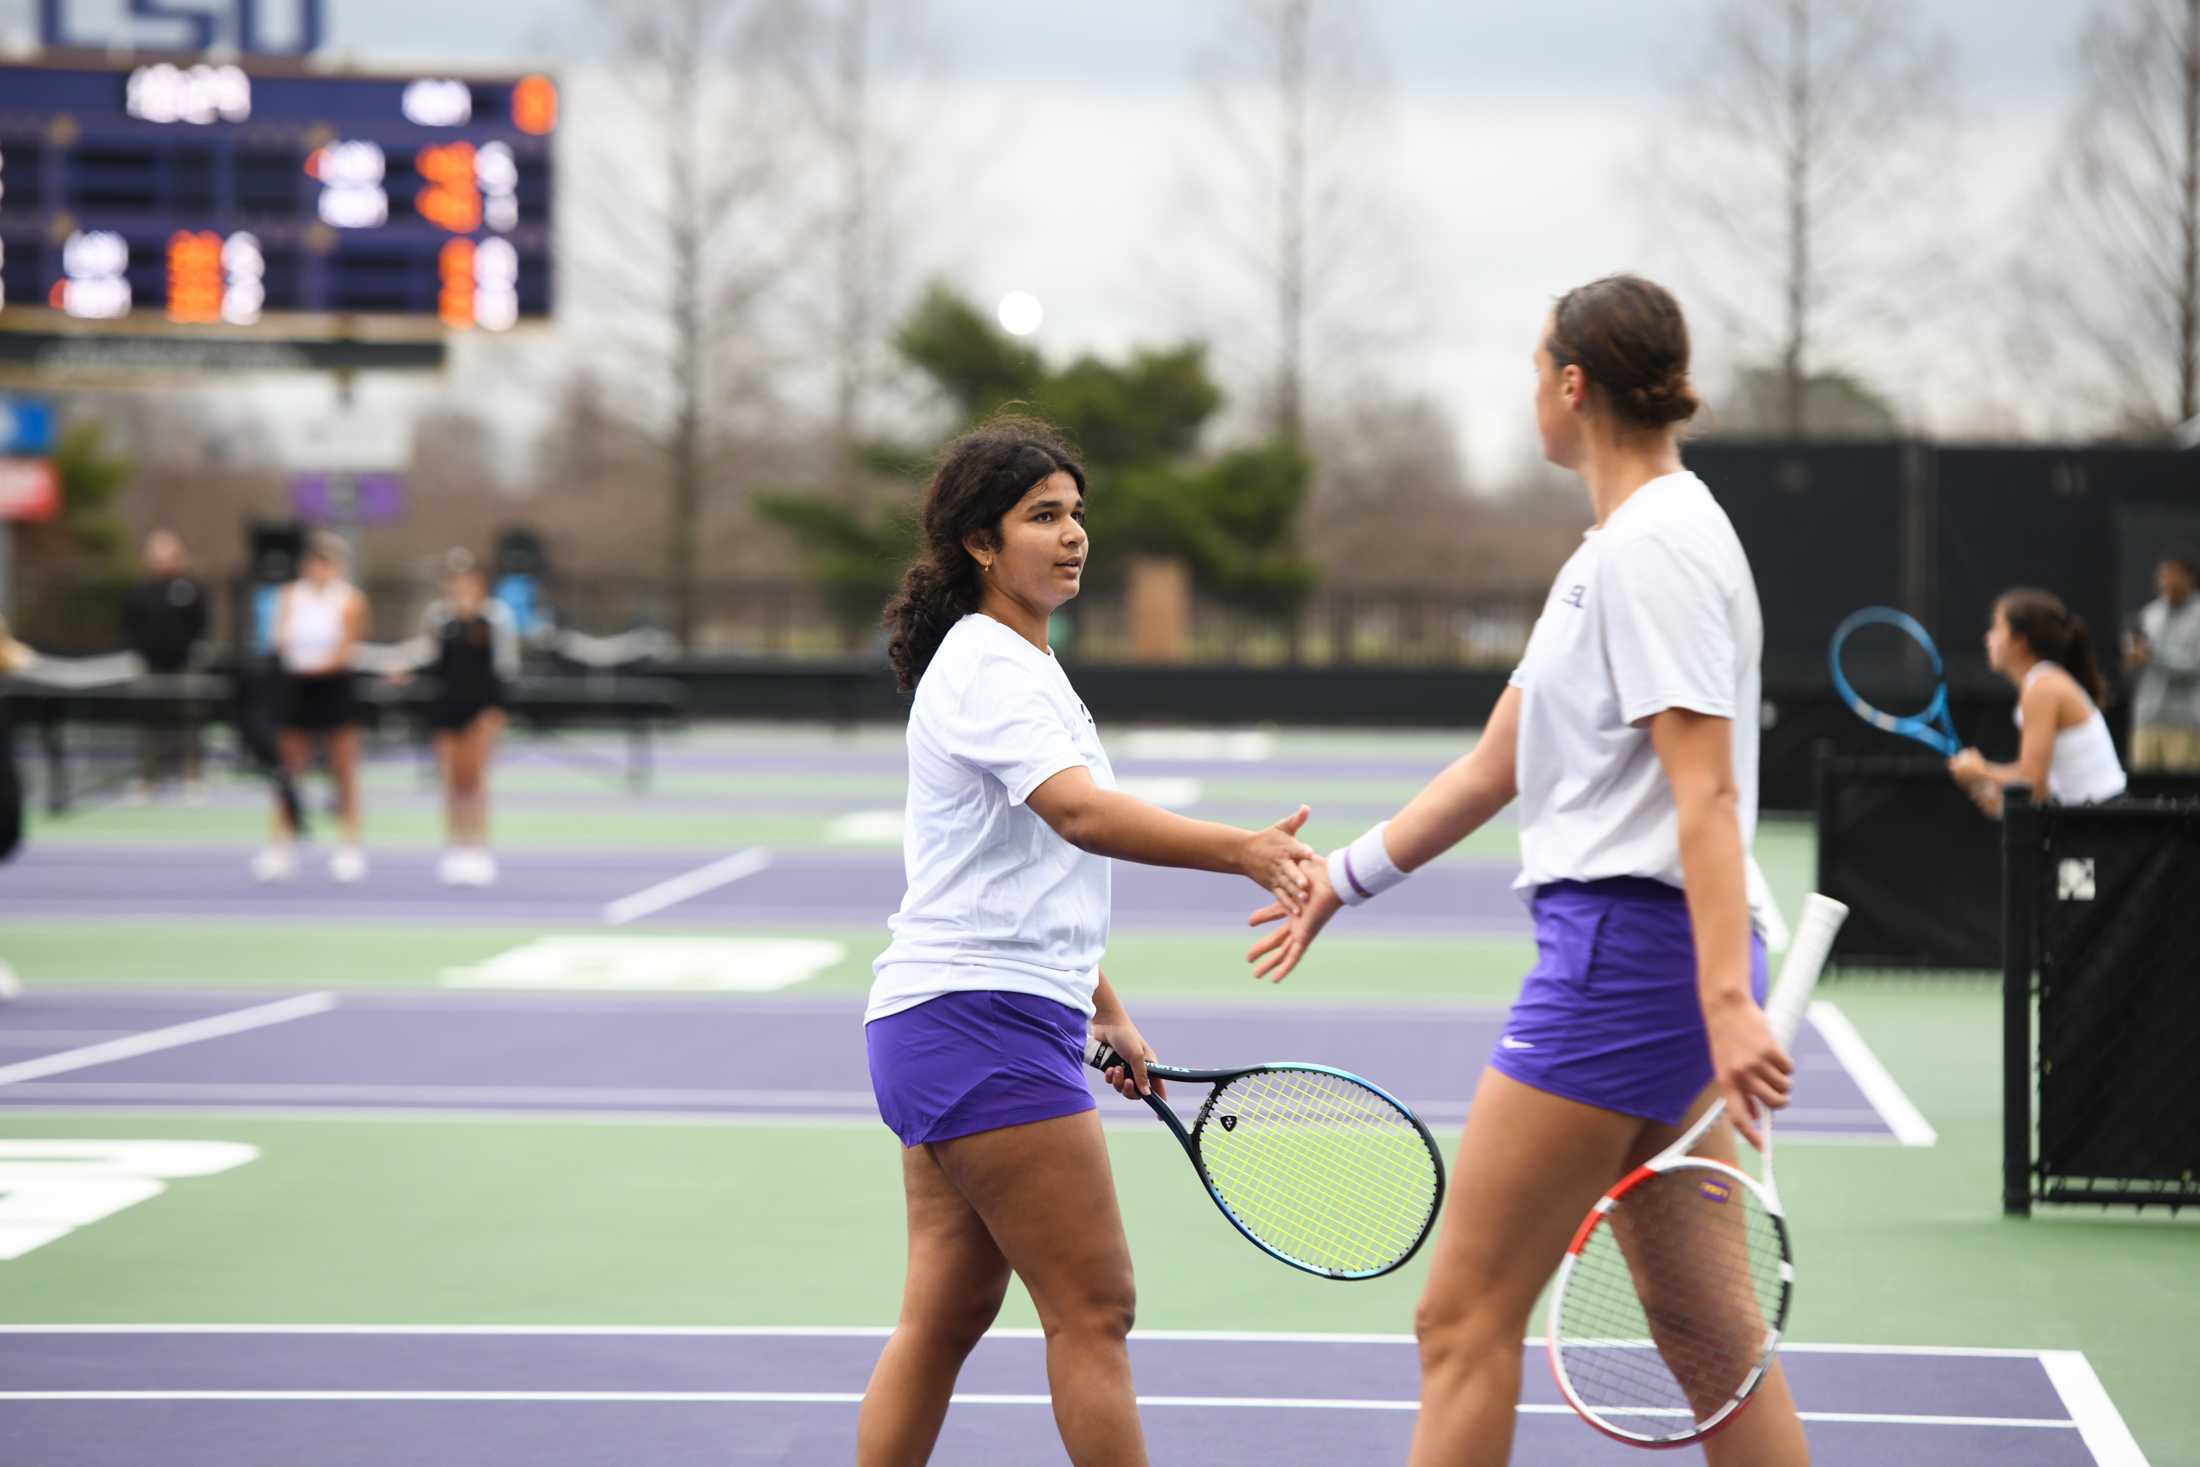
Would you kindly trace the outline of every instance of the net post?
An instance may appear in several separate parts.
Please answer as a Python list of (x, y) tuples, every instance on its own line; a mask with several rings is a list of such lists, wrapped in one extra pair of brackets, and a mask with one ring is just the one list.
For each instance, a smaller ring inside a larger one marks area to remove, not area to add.
[(1833, 795), (1829, 764), (1837, 751), (1833, 739), (1821, 738), (1811, 744), (1812, 788), (1817, 837), (1815, 844), (1815, 877), (1812, 890), (1827, 893), (1830, 865), (1827, 849), (1827, 834), (1833, 827)]
[(72, 794), (64, 725), (68, 720), (67, 695), (65, 690), (55, 688), (43, 701), (39, 736), (46, 772), (46, 809), (48, 814), (57, 817), (68, 813), (72, 803)]
[(2032, 1041), (2031, 1008), (2041, 818), (2028, 784), (2009, 784), (2004, 791), (2002, 861), (2003, 950), (2003, 1068), (2004, 1126), (2003, 1212), (2008, 1216), (2029, 1217), (2032, 1187)]

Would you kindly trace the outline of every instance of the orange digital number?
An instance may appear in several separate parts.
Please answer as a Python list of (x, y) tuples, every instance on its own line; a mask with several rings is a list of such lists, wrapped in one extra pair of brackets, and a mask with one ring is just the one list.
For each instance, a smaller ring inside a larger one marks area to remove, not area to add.
[(446, 242), (439, 253), (440, 290), (437, 313), (445, 325), (455, 328), (469, 328), (474, 325), (475, 275), (476, 244), (469, 239), (455, 238)]
[(559, 102), (557, 87), (549, 77), (531, 74), (514, 85), (511, 99), (512, 121), (520, 131), (537, 136), (548, 134), (556, 127)]
[(224, 284), (220, 236), (211, 232), (177, 231), (170, 239), (167, 254), (168, 285), (167, 315), (177, 323), (218, 323), (221, 319)]
[(421, 149), (415, 166), (427, 185), (419, 193), (415, 208), (428, 221), (453, 234), (475, 233), (481, 226), (483, 204), (476, 176), (475, 148), (469, 142), (454, 142)]

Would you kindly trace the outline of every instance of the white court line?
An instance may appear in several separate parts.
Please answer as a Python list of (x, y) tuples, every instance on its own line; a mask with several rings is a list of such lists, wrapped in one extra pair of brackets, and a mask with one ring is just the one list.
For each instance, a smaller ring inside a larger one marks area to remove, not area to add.
[(71, 1082), (62, 1084), (24, 1086), (16, 1093), (25, 1095), (149, 1101), (176, 1099), (262, 1101), (296, 1101), (473, 1102), (484, 1107), (499, 1104), (568, 1104), (574, 1107), (632, 1105), (679, 1107), (717, 1105), (797, 1109), (807, 1106), (872, 1109), (876, 1103), (871, 1090), (815, 1091), (532, 1086), (416, 1085), (250, 1082)]
[[(768, 1112), (754, 1119), (765, 1122), (806, 1114), (831, 1119), (851, 1110), (870, 1114), (876, 1101), (869, 1090), (654, 1088), (271, 1082), (118, 1082), (70, 1081), (52, 1084), (22, 1084), (12, 1094), (38, 1100), (210, 1106), (259, 1103), (278, 1107), (285, 1102), (304, 1109), (349, 1103), (370, 1110), (376, 1103), (394, 1108), (433, 1107), (495, 1115), (510, 1105), (550, 1108), (569, 1113), (590, 1113), (596, 1107), (724, 1107)], [(1426, 1122), (1447, 1128), (1461, 1123), (1467, 1110), (1466, 1102), (1408, 1102)], [(1788, 1132), (1780, 1136), (1784, 1144), (1831, 1142), (1879, 1144), (1881, 1136), (1851, 1132)], [(1803, 1109), (1782, 1113), (1823, 1122), (1877, 1119), (1876, 1111)]]
[[(578, 1126), (630, 1128), (802, 1130), (877, 1132), (882, 1126), (876, 1117), (849, 1112), (808, 1114), (646, 1110), (598, 1111), (539, 1108), (347, 1106), (156, 1105), (8, 1104), (0, 1107), (0, 1115), (109, 1120), (121, 1115), (204, 1121), (240, 1120), (314, 1124), (341, 1122), (376, 1124)], [(1127, 1115), (1122, 1122), (1103, 1122), (1110, 1131), (1156, 1132), (1150, 1120)], [(42, 1094), (72, 1094), (80, 1086), (29, 1087)]]
[(2098, 1467), (2148, 1467), (2147, 1459), (2087, 1358), (2078, 1351), (2041, 1351), (2039, 1359)]
[(621, 925), (680, 903), (709, 890), (736, 882), (766, 869), (772, 862), (771, 852), (761, 847), (745, 850), (656, 884), (606, 905), (602, 911), (602, 920), (608, 925)]
[[(0, 1335), (154, 1335), (490, 1337), (577, 1337), (826, 1338), (883, 1339), (894, 1333), (891, 1326), (472, 1324), (306, 1323), (214, 1323), (0, 1323)], [(1168, 1329), (1139, 1327), (1132, 1332), (1133, 1340), (1169, 1343), (1417, 1346), (1411, 1333)], [(1839, 1343), (1782, 1342), (1781, 1353), (1980, 1359), (2043, 1360), (2060, 1352), (2010, 1347), (1949, 1347)], [(987, 1332), (987, 1339), (1042, 1341), (1046, 1336), (1036, 1327), (995, 1327)], [(1543, 1349), (1547, 1342), (1543, 1337), (1527, 1337), (1523, 1348)]]
[(335, 995), (322, 991), (136, 1034), (128, 1037), (0, 1066), (0, 1086), (7, 1086), (278, 1024), (328, 1011), (336, 1005)]
[[(1779, 1138), (1780, 1144), (1817, 1143), (1882, 1145), (1890, 1143), (1884, 1116), (1876, 1109), (1791, 1106), (1778, 1112), (1781, 1128)], [(1463, 1100), (1406, 1100), (1407, 1106), (1427, 1124), (1455, 1127), (1463, 1124), (1471, 1103)], [(1802, 1125), (1829, 1129), (1794, 1129)]]
[(122, 1029), (86, 1030), (58, 1030), (0, 1030), (0, 1047), (19, 1048), (33, 1048), (51, 1045), (81, 1045), (124, 1037), (137, 1031)]
[(1937, 1144), (1937, 1131), (1914, 1104), (1847, 1017), (1833, 1003), (1820, 999), (1809, 1005), (1808, 1017), (1902, 1146), (1929, 1147)]
[[(881, 1124), (868, 1110), (852, 1106), (844, 1111), (692, 1111), (651, 1109), (605, 1110), (558, 1107), (301, 1104), (261, 1105), (207, 1099), (225, 1086), (159, 1086), (175, 1099), (86, 1103), (87, 1093), (103, 1093), (105, 1084), (64, 1082), (11, 1088), (7, 1095), (37, 1097), (37, 1104), (0, 1099), (0, 1115), (31, 1115), (79, 1119), (110, 1119), (119, 1114), (193, 1120), (247, 1119), (276, 1122), (471, 1125), (576, 1125), (641, 1128), (873, 1131)], [(1782, 1146), (1883, 1146), (1891, 1144), (1884, 1135), (1797, 1131), (1781, 1134)], [(1102, 1125), (1113, 1136), (1168, 1136), (1143, 1108), (1103, 1115)], [(1457, 1129), (1457, 1121), (1439, 1117), (1429, 1121), (1433, 1131), (1444, 1136)]]
[[(861, 1404), (862, 1392), (722, 1391), (568, 1391), (458, 1390), (348, 1391), (328, 1390), (60, 1390), (52, 1391), (0, 1391), (0, 1402), (197, 1402), (669, 1404)], [(1145, 1408), (1277, 1410), (1418, 1411), (1418, 1399), (1396, 1399), (1138, 1395), (1136, 1404)], [(2075, 1429), (2073, 1421), (2051, 1419), (1822, 1412), (1798, 1412), (1804, 1422), (1970, 1428)], [(1052, 1397), (1040, 1394), (956, 1393), (950, 1403), (965, 1406), (1052, 1407)], [(1562, 1403), (1520, 1403), (1515, 1412), (1526, 1415), (1572, 1415), (1572, 1408)]]

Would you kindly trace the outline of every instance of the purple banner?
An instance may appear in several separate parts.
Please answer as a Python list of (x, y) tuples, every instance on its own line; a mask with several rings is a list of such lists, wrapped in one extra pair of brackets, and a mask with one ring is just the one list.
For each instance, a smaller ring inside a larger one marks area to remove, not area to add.
[(397, 473), (336, 471), (295, 475), (291, 481), (291, 501), (295, 514), (304, 521), (320, 524), (367, 524), (392, 522), (403, 514), (404, 478)]

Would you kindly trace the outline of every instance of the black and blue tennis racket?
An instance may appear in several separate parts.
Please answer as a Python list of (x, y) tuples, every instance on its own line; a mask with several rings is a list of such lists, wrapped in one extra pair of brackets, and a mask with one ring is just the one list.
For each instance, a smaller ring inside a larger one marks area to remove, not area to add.
[[(1427, 1128), (1403, 1103), (1359, 1076), (1320, 1065), (1272, 1062), (1239, 1069), (1191, 1069), (1155, 1063), (1146, 1067), (1154, 1079), (1213, 1086), (1188, 1129), (1159, 1093), (1143, 1097), (1181, 1143), (1216, 1206), (1240, 1233), (1269, 1256), (1305, 1272), (1336, 1280), (1370, 1279), (1392, 1272), (1411, 1258), (1432, 1229), (1440, 1211), (1445, 1181), (1441, 1157)], [(1125, 1063), (1114, 1050), (1094, 1039), (1087, 1049), (1088, 1064), (1102, 1072)]]
[[(1829, 654), (1832, 682), (1839, 696), (1855, 714), (1876, 728), (1911, 739), (1952, 757), (1963, 748), (1949, 716), (1947, 686), (1941, 657), (1928, 631), (1914, 618), (1897, 608), (1869, 607), (1854, 612), (1840, 623), (1833, 635)], [(1857, 690), (1843, 661), (1853, 637), (1865, 628), (1887, 626), (1906, 634), (1922, 651), (1929, 665), (1934, 688), (1922, 711), (1907, 715), (1889, 713), (1869, 702)]]

